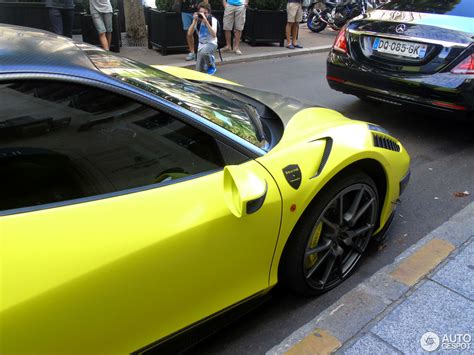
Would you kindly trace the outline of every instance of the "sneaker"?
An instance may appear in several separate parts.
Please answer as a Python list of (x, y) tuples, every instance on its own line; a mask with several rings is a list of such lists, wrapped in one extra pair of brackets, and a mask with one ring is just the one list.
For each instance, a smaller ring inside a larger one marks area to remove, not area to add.
[(230, 47), (226, 46), (222, 48), (221, 51), (224, 52), (230, 52), (232, 49)]
[(291, 45), (287, 45), (286, 48), (291, 49), (295, 49), (295, 45), (294, 47), (293, 44), (289, 44)]
[(212, 75), (214, 75), (215, 74), (217, 70), (215, 66), (209, 66), (207, 70), (207, 74)]
[(185, 58), (186, 61), (191, 61), (196, 59), (196, 55), (197, 54), (193, 53), (190, 52)]
[(235, 51), (235, 54), (238, 55), (242, 55), (242, 54), (241, 50), (237, 48)]
[(301, 45), (297, 44), (293, 46), (298, 49), (302, 49), (304, 47)]

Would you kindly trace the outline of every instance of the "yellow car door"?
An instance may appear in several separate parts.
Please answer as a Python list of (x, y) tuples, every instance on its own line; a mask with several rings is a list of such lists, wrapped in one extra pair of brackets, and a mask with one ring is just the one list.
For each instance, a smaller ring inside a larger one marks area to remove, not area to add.
[(90, 87), (51, 81), (24, 81), (0, 83), (0, 119), (9, 130), (0, 140), (0, 174), (2, 181), (2, 197), (0, 204), (0, 354), (72, 354), (113, 354), (133, 352), (269, 288), (269, 271), (280, 225), (281, 203), (279, 190), (271, 175), (258, 163), (216, 138), (168, 114), (121, 96)]

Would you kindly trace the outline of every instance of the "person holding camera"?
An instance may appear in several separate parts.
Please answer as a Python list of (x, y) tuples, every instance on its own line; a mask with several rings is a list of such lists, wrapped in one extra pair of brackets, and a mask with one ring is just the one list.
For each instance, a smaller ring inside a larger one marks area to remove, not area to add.
[(217, 19), (211, 16), (211, 5), (205, 2), (201, 2), (198, 6), (198, 11), (193, 14), (193, 21), (188, 30), (187, 35), (192, 36), (195, 30), (198, 34), (199, 42), (197, 56), (196, 69), (197, 71), (206, 72), (212, 76), (216, 71), (215, 59), (213, 55), (217, 48), (217, 30), (218, 24)]
[[(180, 4), (178, 9), (175, 10), (181, 13), (183, 28), (186, 34), (186, 39), (189, 51), (189, 52), (186, 56), (186, 61), (191, 61), (196, 59), (193, 33), (190, 35), (187, 34), (188, 30), (192, 23), (193, 19), (193, 14), (197, 11), (198, 7), (199, 0), (175, 0), (175, 4)], [(208, 0), (204, 0), (205, 3), (208, 3)]]

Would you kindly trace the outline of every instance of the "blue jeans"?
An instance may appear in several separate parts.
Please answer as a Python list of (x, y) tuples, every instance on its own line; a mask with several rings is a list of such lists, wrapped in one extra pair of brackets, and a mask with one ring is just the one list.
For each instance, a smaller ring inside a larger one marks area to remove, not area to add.
[(49, 16), (51, 24), (52, 30), (55, 34), (61, 35), (72, 38), (72, 34), (74, 17), (74, 9), (63, 9), (49, 8)]
[(200, 44), (199, 47), (197, 54), (196, 70), (201, 72), (205, 72), (207, 71), (209, 67), (215, 67), (215, 63), (213, 55), (217, 48), (217, 45), (216, 45), (212, 43), (209, 43), (205, 44)]
[(182, 12), (181, 15), (183, 27), (183, 30), (186, 31), (188, 30), (193, 21), (193, 13)]

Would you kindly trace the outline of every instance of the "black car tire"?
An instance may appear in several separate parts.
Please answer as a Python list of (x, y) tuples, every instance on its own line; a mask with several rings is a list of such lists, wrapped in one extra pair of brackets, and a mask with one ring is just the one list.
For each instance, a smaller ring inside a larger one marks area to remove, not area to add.
[[(378, 216), (379, 197), (374, 181), (364, 173), (356, 173), (338, 178), (320, 192), (307, 209), (295, 228), (285, 248), (279, 270), (280, 281), (287, 289), (306, 296), (314, 296), (325, 292), (335, 287), (345, 280), (355, 269), (366, 249), (373, 232)], [(337, 210), (338, 221), (330, 221), (333, 226), (337, 225), (340, 229), (339, 232), (329, 233), (332, 229), (325, 221), (334, 213), (333, 209)], [(323, 251), (316, 253), (314, 265), (307, 265), (310, 251), (324, 248), (328, 248)], [(365, 205), (369, 205), (353, 226), (345, 218), (356, 217)], [(320, 228), (317, 244), (311, 246), (312, 241), (318, 228)], [(364, 233), (357, 236), (352, 236), (349, 243), (349, 236), (364, 229)], [(328, 268), (330, 269), (328, 276), (323, 280)], [(313, 267), (317, 267), (310, 275), (309, 273)], [(322, 274), (321, 281), (317, 279), (319, 274)], [(359, 203), (356, 201), (360, 193)], [(340, 213), (339, 205), (344, 213)], [(348, 209), (343, 205), (349, 205)]]

